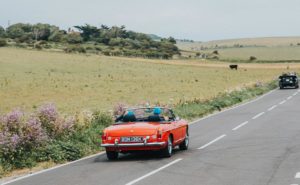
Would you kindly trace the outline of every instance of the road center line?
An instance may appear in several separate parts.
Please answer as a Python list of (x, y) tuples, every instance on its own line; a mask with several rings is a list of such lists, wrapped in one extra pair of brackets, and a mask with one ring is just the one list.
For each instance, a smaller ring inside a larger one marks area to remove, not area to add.
[(289, 100), (293, 97), (291, 96), (290, 96), (286, 99)]
[(224, 135), (226, 134), (222, 135), (213, 140), (208, 143), (204, 145), (197, 149), (203, 149), (216, 142), (221, 139), (225, 137), (227, 135)]
[(287, 101), (285, 100), (281, 101), (279, 104), (281, 105), (285, 103)]
[(146, 174), (145, 175), (138, 178), (126, 184), (127, 185), (132, 185), (152, 175), (172, 165), (182, 160), (182, 158), (178, 158), (180, 159), (177, 159), (161, 167)]
[(258, 114), (252, 118), (253, 120), (256, 119), (266, 113), (264, 112), (262, 112)]
[(250, 122), (246, 121), (244, 122), (232, 129), (234, 131), (249, 123)]
[(274, 105), (268, 109), (268, 111), (272, 111), (273, 109), (277, 107), (277, 105)]
[(297, 172), (295, 176), (295, 178), (298, 178), (296, 179), (300, 178), (300, 172)]

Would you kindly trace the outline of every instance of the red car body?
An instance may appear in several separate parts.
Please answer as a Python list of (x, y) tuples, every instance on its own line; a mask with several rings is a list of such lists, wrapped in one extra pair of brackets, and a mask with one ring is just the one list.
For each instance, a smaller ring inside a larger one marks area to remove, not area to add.
[(171, 115), (167, 120), (159, 121), (153, 121), (145, 119), (118, 123), (112, 125), (103, 130), (102, 141), (101, 147), (105, 147), (108, 159), (114, 159), (118, 158), (118, 152), (125, 153), (136, 151), (157, 150), (161, 150), (165, 157), (170, 157), (172, 153), (172, 148), (178, 145), (182, 149), (187, 149), (189, 141), (188, 129), (188, 125), (187, 121), (178, 118), (174, 115), (172, 110), (161, 108), (165, 111), (171, 111), (167, 114)]

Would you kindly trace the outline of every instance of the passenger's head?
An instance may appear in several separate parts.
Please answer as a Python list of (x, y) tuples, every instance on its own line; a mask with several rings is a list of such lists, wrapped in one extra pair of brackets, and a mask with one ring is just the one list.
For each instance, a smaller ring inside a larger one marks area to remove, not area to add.
[(153, 114), (156, 115), (162, 114), (161, 113), (161, 108), (157, 107), (156, 106), (153, 110)]

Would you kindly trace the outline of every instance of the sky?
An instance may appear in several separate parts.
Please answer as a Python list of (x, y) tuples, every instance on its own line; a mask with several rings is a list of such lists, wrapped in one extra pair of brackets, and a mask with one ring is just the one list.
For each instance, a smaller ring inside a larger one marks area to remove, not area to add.
[(12, 24), (20, 22), (27, 23), (48, 23), (56, 25), (64, 29), (77, 25), (82, 25), (86, 23), (97, 26), (104, 24), (110, 26), (116, 25), (118, 26), (125, 25), (127, 29), (139, 32), (155, 34), (164, 37), (172, 36), (179, 39), (192, 39), (198, 41), (218, 40), (222, 39), (239, 38), (265, 37), (278, 36), (300, 36), (300, 0), (0, 0), (0, 25), (7, 27), (9, 21)]

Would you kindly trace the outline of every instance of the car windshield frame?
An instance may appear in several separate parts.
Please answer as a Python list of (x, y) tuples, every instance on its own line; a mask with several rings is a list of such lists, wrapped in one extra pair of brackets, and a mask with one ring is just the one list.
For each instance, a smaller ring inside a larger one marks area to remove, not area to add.
[[(125, 111), (132, 111), (134, 114), (136, 118), (136, 120), (134, 121), (129, 121), (132, 122), (152, 122), (150, 121), (149, 120), (149, 116), (154, 115), (153, 112), (153, 111), (155, 107), (141, 107), (137, 108), (126, 108)], [(154, 122), (163, 123), (169, 123), (176, 120), (176, 117), (172, 109), (163, 107), (157, 107), (161, 109), (161, 113), (160, 115), (161, 121), (156, 121)], [(122, 119), (118, 121), (115, 121), (115, 124), (119, 124), (126, 123), (128, 122), (124, 122)], [(122, 115), (115, 116), (118, 117), (124, 117), (124, 114), (120, 114)]]

